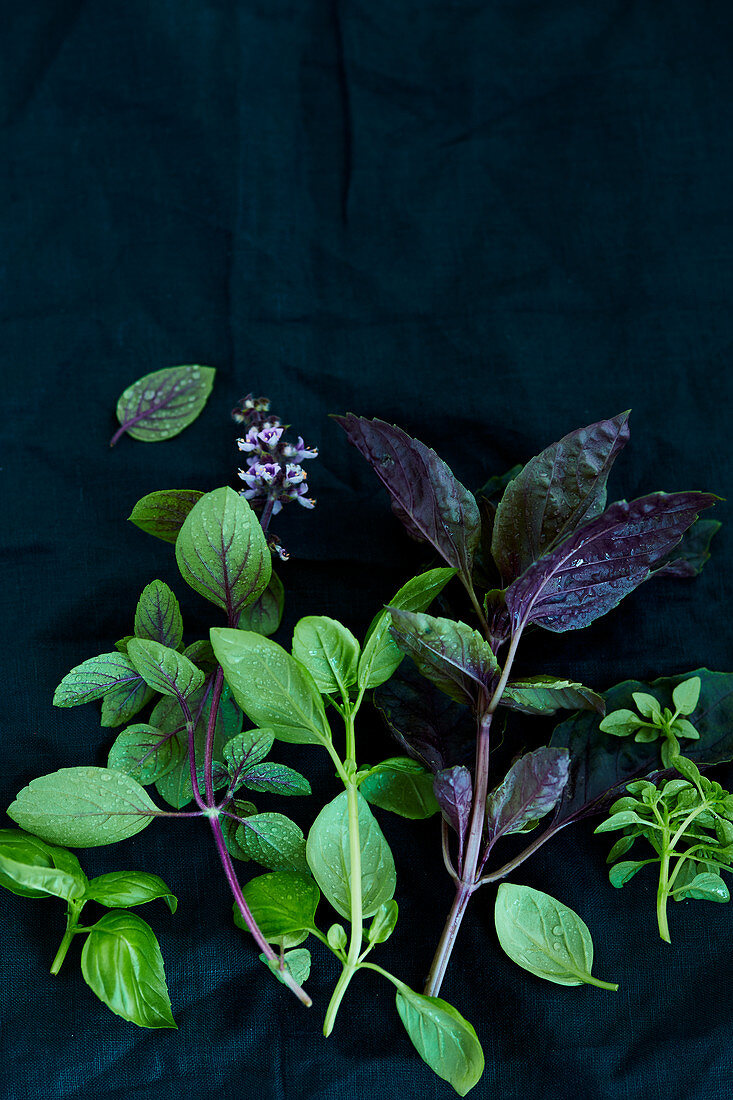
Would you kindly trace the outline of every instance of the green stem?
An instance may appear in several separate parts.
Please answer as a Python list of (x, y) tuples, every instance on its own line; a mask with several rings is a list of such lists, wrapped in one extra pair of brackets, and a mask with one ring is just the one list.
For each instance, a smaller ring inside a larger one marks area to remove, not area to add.
[(66, 930), (50, 969), (50, 973), (54, 975), (58, 974), (76, 932), (82, 930), (77, 928), (82, 906), (69, 903), (67, 910), (67, 923)]
[(669, 867), (670, 851), (666, 847), (661, 860), (659, 883), (657, 895), (657, 912), (658, 924), (660, 936), (664, 942), (671, 943), (671, 939), (669, 931), (666, 908), (669, 891)]
[(596, 987), (613, 991), (617, 991), (619, 987), (618, 983), (605, 982), (596, 978), (591, 975), (583, 975), (583, 982)]

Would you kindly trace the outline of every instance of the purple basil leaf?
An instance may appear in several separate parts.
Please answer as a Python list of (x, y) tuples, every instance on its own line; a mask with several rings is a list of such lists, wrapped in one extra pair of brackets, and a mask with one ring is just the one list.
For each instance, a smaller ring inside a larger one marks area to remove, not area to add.
[(510, 709), (528, 714), (552, 715), (561, 709), (576, 710), (594, 710), (603, 715), (605, 714), (605, 702), (599, 694), (579, 683), (544, 675), (527, 677), (510, 681), (504, 689), (500, 703)]
[(373, 698), (374, 703), (397, 742), (409, 754), (434, 772), (461, 761), (472, 751), (476, 734), (475, 722), (466, 706), (453, 702), (448, 696), (422, 677), (411, 661), (404, 661), (395, 675), (375, 690)]
[(496, 654), (504, 642), (511, 636), (511, 625), (506, 603), (505, 592), (501, 589), (489, 589), (484, 598), (484, 607), (488, 628), (488, 639), (492, 649)]
[(149, 442), (160, 441), (172, 438), (193, 422), (203, 410), (212, 388), (216, 369), (195, 365), (186, 365), (168, 368), (150, 373), (129, 386), (119, 398), (116, 412), (120, 427), (111, 440), (112, 447), (125, 432), (136, 439)]
[(504, 780), (487, 798), (487, 825), (491, 844), (500, 836), (520, 831), (524, 826), (546, 815), (557, 805), (568, 779), (570, 755), (566, 748), (543, 747), (524, 755), (513, 764)]
[(456, 569), (466, 580), (470, 579), (474, 555), (480, 535), (480, 518), (477, 503), (472, 493), (456, 479), (448, 466), (433, 450), (396, 427), (379, 420), (370, 420), (350, 414), (334, 417), (345, 430), (350, 440), (370, 463), (391, 496), (393, 509), (412, 536), (430, 543), (451, 567)]
[(671, 576), (687, 578), (698, 575), (710, 557), (710, 542), (722, 525), (717, 520), (698, 519), (687, 531), (678, 546), (668, 554), (661, 564), (653, 571), (652, 576)]
[(611, 419), (598, 422), (572, 432), (530, 460), (508, 485), (498, 506), (493, 526), (492, 554), (505, 582), (515, 579), (539, 558), (572, 534), (579, 527), (600, 514), (605, 507), (607, 478), (616, 456), (629, 439), (628, 411)]
[(457, 834), (459, 842), (459, 862), (460, 860), (471, 813), (473, 789), (471, 773), (467, 767), (459, 765), (439, 772), (434, 777), (433, 786), (434, 792), (444, 818)]
[(115, 727), (126, 724), (150, 702), (155, 694), (141, 676), (136, 679), (129, 681), (104, 695), (102, 699), (101, 716), (100, 722), (103, 727)]
[(613, 504), (599, 517), (582, 527), (556, 549), (530, 566), (506, 591), (506, 600), (514, 631), (529, 622), (557, 633), (586, 626), (615, 607), (623, 598), (649, 577), (652, 568), (677, 544), (700, 510), (712, 506), (718, 498), (710, 494), (686, 492), (673, 494), (655, 493), (630, 502), (620, 501)]
[(59, 707), (72, 707), (101, 698), (115, 689), (137, 685), (141, 678), (130, 658), (125, 654), (116, 651), (111, 653), (106, 653), (87, 660), (67, 673), (55, 690), (53, 704)]
[(153, 492), (140, 499), (135, 505), (128, 519), (142, 530), (164, 541), (175, 543), (183, 522), (193, 507), (204, 494), (200, 491), (187, 489), (179, 490), (174, 489)]
[[(630, 738), (620, 739), (599, 730), (600, 716), (582, 711), (556, 727), (551, 738), (551, 746), (569, 748), (571, 757), (570, 779), (564, 791), (553, 825), (554, 829), (601, 811), (633, 779), (661, 770), (659, 742), (639, 743)], [(706, 669), (699, 669), (669, 678), (661, 678), (648, 684), (637, 681), (626, 681), (603, 693), (608, 713), (634, 707), (633, 692), (644, 692), (657, 698), (663, 708), (672, 706), (672, 691), (677, 684), (696, 676), (701, 678), (701, 691), (697, 707), (689, 719), (700, 734), (700, 740), (685, 742), (685, 755), (699, 764), (713, 765), (733, 761), (733, 673), (712, 672)]]
[(467, 704), (475, 707), (482, 698), (487, 698), (498, 679), (499, 667), (494, 654), (489, 645), (479, 633), (464, 623), (442, 618), (390, 608), (393, 625), (390, 632), (398, 647), (411, 657), (423, 675), (457, 702)]

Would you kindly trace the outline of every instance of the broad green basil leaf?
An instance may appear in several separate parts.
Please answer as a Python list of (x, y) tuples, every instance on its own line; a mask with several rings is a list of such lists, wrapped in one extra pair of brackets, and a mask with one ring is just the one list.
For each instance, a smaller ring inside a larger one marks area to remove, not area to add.
[(311, 787), (309, 782), (302, 774), (287, 766), (267, 761), (247, 768), (242, 774), (241, 781), (244, 787), (253, 791), (277, 794), (284, 796), (305, 796), (311, 794)]
[(420, 672), (456, 702), (476, 706), (481, 699), (489, 696), (498, 678), (499, 668), (495, 655), (488, 644), (476, 630), (464, 623), (442, 618), (436, 618), (423, 613), (412, 613), (391, 608), (392, 624), (391, 634), (401, 650), (414, 660)]
[(241, 732), (225, 744), (222, 750), (223, 758), (232, 776), (238, 772), (241, 776), (246, 770), (266, 760), (274, 742), (274, 734), (268, 729), (254, 729)]
[(209, 639), (202, 639), (192, 643), (183, 650), (183, 655), (189, 659), (207, 675), (216, 672), (217, 664)]
[(139, 673), (152, 689), (165, 695), (185, 698), (202, 686), (205, 678), (204, 673), (187, 658), (176, 651), (156, 641), (133, 638), (128, 645), (128, 655)]
[(617, 501), (600, 516), (577, 530), (558, 547), (530, 566), (505, 592), (514, 632), (526, 624), (534, 623), (556, 633), (585, 627), (614, 607), (649, 576), (653, 567), (678, 542), (701, 510), (712, 506), (718, 498), (710, 494), (689, 492), (672, 494), (654, 493), (631, 502)]
[(292, 648), (293, 657), (307, 668), (320, 692), (328, 694), (340, 692), (348, 694), (348, 689), (356, 684), (360, 648), (357, 639), (343, 624), (326, 616), (307, 616), (298, 622), (294, 630)]
[(487, 798), (487, 826), (492, 842), (501, 836), (521, 831), (529, 822), (533, 822), (549, 813), (557, 804), (568, 779), (570, 757), (567, 749), (543, 747), (523, 755), (513, 764), (504, 780)]
[[(266, 940), (270, 942), (291, 934), (312, 930), (315, 926), (315, 914), (320, 898), (320, 892), (315, 882), (308, 876), (290, 871), (282, 870), (252, 878), (243, 888), (245, 900), (257, 924)], [(246, 926), (236, 905), (234, 909), (235, 924), (246, 930)]]
[(322, 744), (331, 739), (331, 732), (326, 718), (323, 701), (310, 673), (278, 644), (255, 633), (225, 628), (214, 628), (211, 632), (212, 646), (237, 702), (256, 725), (271, 730), (275, 737), (286, 742)]
[[(385, 609), (376, 615), (368, 629), (358, 668), (358, 683), (360, 688), (374, 688), (386, 683), (403, 660), (403, 654), (390, 635), (392, 620), (389, 611)], [(425, 611), (455, 574), (455, 570), (441, 567), (427, 571), (411, 579), (401, 587), (390, 602), (390, 607), (415, 612)]]
[(654, 570), (653, 575), (661, 576), (692, 577), (698, 575), (710, 557), (710, 542), (722, 525), (719, 521), (703, 519), (698, 519), (688, 530), (679, 544), (663, 559), (662, 564)]
[(116, 415), (121, 426), (111, 440), (113, 446), (125, 432), (135, 439), (147, 442), (163, 441), (174, 437), (195, 421), (202, 411), (211, 392), (216, 371), (212, 368), (198, 365), (186, 365), (167, 368), (150, 373), (136, 381), (123, 392), (117, 403)]
[(472, 493), (456, 479), (449, 467), (435, 452), (397, 427), (376, 419), (372, 421), (350, 414), (333, 417), (345, 430), (349, 439), (369, 462), (392, 498), (392, 508), (412, 536), (429, 542), (450, 566), (470, 580), (474, 554), (480, 538), (480, 516), (476, 501)]
[(147, 495), (136, 503), (128, 519), (142, 530), (166, 542), (175, 543), (182, 524), (193, 507), (204, 495), (202, 491), (187, 489), (157, 491)]
[(60, 707), (72, 707), (101, 698), (106, 694), (116, 689), (125, 689), (139, 684), (140, 676), (130, 658), (125, 654), (116, 651), (92, 658), (71, 670), (61, 681), (54, 693), (53, 705)]
[(252, 631), (267, 636), (274, 634), (280, 626), (284, 607), (284, 590), (281, 580), (273, 570), (267, 586), (260, 596), (252, 603), (243, 609), (237, 625), (239, 629)]
[(112, 843), (131, 837), (149, 825), (158, 810), (141, 785), (122, 772), (88, 766), (65, 768), (33, 780), (21, 790), (7, 811), (9, 816), (23, 828), (53, 843), (81, 848), (92, 847)]
[(591, 976), (593, 961), (593, 943), (587, 926), (574, 911), (545, 893), (525, 886), (501, 883), (497, 895), (495, 909), (495, 925), (500, 945), (509, 957), (520, 966), (537, 976), (561, 985), (604, 984), (606, 988), (617, 989), (617, 985), (601, 983)]
[(392, 900), (381, 904), (372, 921), (367, 934), (367, 939), (370, 944), (384, 943), (391, 935), (398, 919), (398, 905), (396, 901)]
[[(630, 881), (633, 876), (643, 867), (647, 865), (648, 861), (624, 861), (614, 865), (609, 871), (609, 880), (612, 886), (616, 888), (620, 888)], [(621, 838), (624, 839), (633, 840), (633, 838)]]
[(287, 817), (278, 813), (259, 813), (247, 818), (239, 827), (236, 835), (239, 846), (250, 858), (274, 871), (283, 870), (307, 872), (305, 837), (299, 827)]
[(443, 817), (456, 833), (459, 840), (459, 852), (461, 856), (471, 813), (473, 792), (471, 771), (461, 764), (438, 772), (434, 778), (434, 792)]
[(572, 432), (530, 460), (507, 487), (497, 509), (492, 535), (492, 554), (505, 582), (513, 581), (534, 562), (586, 523), (602, 513), (606, 502), (606, 483), (615, 458), (629, 439), (628, 411), (611, 419), (598, 422)]
[(701, 691), (701, 677), (695, 676), (678, 684), (673, 691), (673, 702), (676, 709), (679, 713), (685, 715), (692, 714), (698, 705)]
[(143, 591), (138, 602), (135, 617), (135, 634), (137, 638), (154, 640), (169, 648), (176, 650), (180, 647), (183, 636), (183, 624), (179, 604), (172, 590), (161, 580), (153, 580)]
[(465, 1096), (478, 1082), (482, 1075), (485, 1065), (483, 1052), (474, 1028), (455, 1008), (442, 999), (415, 993), (402, 984), (396, 996), (396, 1004), (399, 1015), (412, 1042), (421, 1057), (437, 1075), (448, 1082), (460, 1096)]
[(92, 900), (111, 908), (125, 908), (140, 905), (158, 899), (163, 899), (172, 913), (176, 912), (178, 901), (160, 877), (152, 873), (133, 871), (122, 871), (103, 874), (89, 881), (84, 900)]
[(101, 725), (106, 728), (118, 727), (131, 721), (154, 697), (154, 692), (138, 673), (135, 679), (116, 688), (104, 695), (101, 708)]
[(145, 786), (153, 783), (171, 771), (181, 762), (186, 750), (181, 740), (175, 735), (165, 734), (151, 725), (137, 724), (127, 728), (119, 734), (110, 751), (107, 764), (108, 768), (126, 773)]
[(719, 875), (711, 873), (702, 873), (696, 875), (689, 884), (685, 886), (683, 890), (679, 892), (678, 897), (719, 902), (726, 902), (730, 900), (730, 894), (727, 884)]
[[(75, 857), (65, 850), (47, 844), (37, 837), (18, 829), (0, 829), (0, 856), (13, 862), (32, 869), (49, 870), (59, 869), (77, 879), (80, 884), (82, 893), (86, 882), (86, 878)], [(0, 885), (17, 895), (30, 898), (48, 897), (48, 891), (40, 887), (37, 888), (21, 883), (16, 876), (7, 875), (0, 871)]]
[[(283, 956), (284, 969), (288, 971), (298, 985), (302, 985), (309, 977), (311, 968), (311, 957), (309, 949), (302, 948), (285, 952)], [(281, 974), (281, 967), (279, 963), (269, 959), (263, 954), (259, 954), (260, 960), (265, 963), (279, 981), (283, 982), (284, 980)]]
[(176, 558), (182, 576), (195, 591), (227, 612), (231, 623), (245, 607), (257, 601), (271, 580), (271, 554), (257, 516), (243, 497), (230, 487), (224, 487), (206, 494), (193, 508), (183, 523), (176, 542)]
[(539, 714), (552, 715), (561, 709), (576, 710), (595, 710), (601, 714), (605, 714), (605, 703), (600, 695), (579, 683), (543, 675), (509, 681), (501, 697), (501, 704), (511, 709), (527, 714)]
[(404, 757), (387, 759), (376, 766), (361, 782), (359, 788), (361, 793), (370, 803), (409, 819), (425, 819), (438, 812), (439, 808), (433, 790), (433, 775), (415, 760)]
[(157, 940), (150, 926), (137, 915), (126, 912), (111, 912), (104, 915), (92, 928), (85, 941), (81, 958), (81, 966), (84, 979), (96, 995), (116, 1014), (140, 1026), (152, 1028), (166, 1027), (175, 1028), (166, 982), (163, 960)]
[[(341, 916), (350, 919), (351, 906), (350, 891), (351, 863), (348, 820), (348, 792), (344, 791), (322, 809), (312, 825), (307, 839), (306, 856), (311, 871), (322, 892)], [(373, 916), (382, 904), (392, 899), (396, 886), (396, 878), (394, 862), (389, 846), (365, 799), (357, 792), (356, 796), (359, 822), (363, 913), (365, 917)]]
[(55, 867), (41, 866), (18, 861), (8, 857), (0, 850), (0, 885), (7, 886), (15, 893), (27, 897), (54, 896), (68, 901), (79, 898), (84, 891), (84, 886), (72, 875)]

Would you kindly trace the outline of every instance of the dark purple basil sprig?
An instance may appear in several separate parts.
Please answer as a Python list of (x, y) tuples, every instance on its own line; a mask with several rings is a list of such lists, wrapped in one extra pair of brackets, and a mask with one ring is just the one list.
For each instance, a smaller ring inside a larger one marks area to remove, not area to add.
[[(349, 415), (337, 419), (390, 493), (393, 509), (412, 535), (426, 540), (457, 572), (477, 612), (484, 639), (464, 623), (401, 611), (393, 613), (392, 637), (430, 682), (473, 713), (476, 731), (475, 771), (470, 785), (459, 765), (437, 771), (434, 788), (444, 816), (443, 849), (446, 866), (456, 884), (456, 896), (430, 972), (426, 993), (437, 994), (469, 899), (480, 885), (503, 876), (484, 872), (494, 844), (505, 834), (525, 829), (553, 810), (563, 797), (575, 762), (566, 747), (550, 746), (522, 756), (494, 792), (489, 794), (489, 734), (494, 713), (501, 704), (524, 713), (551, 714), (563, 707), (588, 709), (597, 724), (605, 706), (598, 694), (571, 679), (535, 676), (513, 681), (511, 674), (522, 632), (532, 624), (557, 632), (588, 626), (656, 572), (688, 576), (702, 567), (713, 530), (707, 528), (687, 537), (687, 547), (679, 545), (702, 511), (719, 499), (704, 493), (652, 494), (632, 502), (620, 501), (606, 509), (606, 484), (613, 462), (629, 438), (628, 412), (572, 432), (508, 476), (489, 484), (479, 513), (473, 497), (432, 450), (394, 426)], [(417, 709), (416, 744), (412, 751), (435, 767), (440, 758), (441, 732), (431, 728), (426, 740), (422, 703)], [(506, 588), (488, 591), (480, 608), (473, 585), (491, 574), (486, 561), (488, 547)], [(398, 721), (388, 720), (408, 745), (410, 740), (409, 701), (404, 690), (397, 703)], [(457, 833), (458, 852), (454, 867), (446, 828)], [(516, 866), (538, 845), (536, 840), (511, 866)], [(509, 647), (500, 664), (498, 657), (505, 643)], [(478, 550), (480, 569), (472, 569)]]

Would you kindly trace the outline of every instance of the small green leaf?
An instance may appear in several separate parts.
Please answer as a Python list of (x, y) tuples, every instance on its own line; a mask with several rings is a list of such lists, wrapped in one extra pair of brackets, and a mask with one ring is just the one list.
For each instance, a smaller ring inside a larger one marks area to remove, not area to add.
[(311, 787), (309, 781), (299, 772), (287, 766), (270, 761), (266, 761), (248, 768), (243, 772), (241, 781), (243, 786), (253, 791), (277, 794), (284, 796), (306, 796), (311, 794)]
[(676, 895), (679, 897), (724, 903), (730, 900), (730, 892), (725, 882), (719, 875), (710, 873), (704, 873), (696, 875), (688, 885)]
[(57, 868), (32, 865), (9, 858), (0, 852), (0, 884), (4, 886), (11, 884), (16, 888), (11, 891), (26, 897), (53, 896), (67, 900), (78, 899), (83, 892), (83, 887), (75, 877)]
[(609, 983), (603, 983), (592, 977), (593, 945), (589, 930), (580, 917), (571, 909), (545, 893), (523, 886), (501, 883), (497, 895), (495, 909), (495, 923), (500, 945), (510, 958), (520, 966), (537, 976), (561, 985), (592, 984), (615, 990), (619, 986)]
[(356, 683), (360, 648), (357, 639), (343, 624), (326, 616), (307, 616), (297, 623), (293, 634), (292, 655), (310, 672), (319, 691), (326, 694), (345, 692)]
[(142, 639), (150, 639), (175, 650), (180, 647), (183, 636), (183, 624), (179, 604), (172, 590), (161, 580), (153, 580), (143, 591), (138, 602), (135, 615), (135, 637)]
[(110, 445), (115, 444), (120, 436), (126, 432), (134, 439), (147, 442), (163, 441), (174, 437), (195, 421), (202, 411), (211, 392), (216, 371), (212, 368), (198, 365), (184, 365), (166, 368), (147, 374), (125, 389), (117, 403), (116, 415), (121, 427), (114, 435)]
[(269, 729), (254, 729), (239, 733), (225, 744), (222, 751), (224, 759), (232, 776), (237, 772), (241, 773), (266, 759), (274, 742), (274, 736)]
[(192, 643), (183, 650), (183, 654), (207, 675), (215, 672), (217, 668), (217, 662), (212, 649), (209, 639), (202, 639)]
[(483, 1052), (474, 1028), (450, 1004), (439, 998), (417, 994), (402, 984), (396, 996), (396, 1004), (399, 1015), (412, 1042), (421, 1057), (437, 1075), (448, 1082), (460, 1096), (465, 1096), (477, 1083), (482, 1075), (485, 1065)]
[[(290, 871), (282, 870), (252, 878), (243, 888), (244, 898), (257, 924), (266, 940), (272, 942), (289, 935), (315, 928), (315, 914), (320, 898), (320, 892), (315, 882), (308, 876)], [(246, 926), (236, 904), (234, 910), (235, 923), (246, 931)]]
[[(351, 908), (350, 885), (351, 861), (349, 835), (349, 792), (344, 791), (323, 808), (315, 820), (308, 835), (306, 850), (308, 864), (321, 890), (339, 914), (349, 920)], [(359, 825), (359, 838), (361, 853), (362, 901), (364, 917), (374, 916), (381, 904), (392, 899), (396, 886), (396, 877), (393, 857), (385, 838), (365, 799), (356, 791)]]
[(125, 912), (111, 912), (105, 914), (92, 928), (87, 937), (82, 951), (81, 964), (83, 977), (92, 990), (114, 1013), (142, 1027), (155, 1028), (166, 1027), (175, 1028), (166, 982), (163, 960), (157, 940), (150, 926), (136, 914)]
[[(79, 885), (77, 896), (83, 894), (87, 881), (76, 857), (65, 849), (47, 844), (39, 838), (19, 829), (0, 829), (0, 856), (26, 868), (50, 871), (58, 870), (74, 878)], [(29, 881), (24, 883), (15, 873), (6, 874), (0, 871), (0, 885), (17, 895), (29, 898), (41, 898), (49, 896), (49, 891), (42, 885), (32, 886)]]
[(678, 713), (684, 715), (688, 715), (693, 713), (697, 706), (699, 701), (701, 688), (701, 677), (695, 676), (676, 685), (673, 691), (673, 699), (674, 705)]
[(700, 734), (690, 721), (683, 718), (676, 718), (672, 727), (672, 732), (679, 738), (684, 738), (694, 740), (699, 740)]
[[(222, 812), (219, 819), (226, 847), (232, 857), (244, 861), (249, 861), (250, 857), (240, 846), (236, 836), (240, 822)], [(254, 803), (235, 800), (227, 808), (241, 818), (256, 814), (257, 810)]]
[(601, 833), (624, 828), (634, 825), (641, 825), (643, 826), (647, 824), (638, 814), (630, 810), (624, 810), (613, 814), (605, 821), (600, 824), (594, 831), (596, 833)]
[(284, 607), (284, 590), (281, 580), (273, 570), (267, 588), (255, 601), (243, 609), (237, 625), (239, 629), (252, 631), (267, 636), (274, 634), (280, 626)]
[(579, 683), (544, 675), (527, 677), (509, 682), (505, 688), (501, 700), (502, 705), (526, 714), (538, 714), (553, 715), (560, 709), (579, 710), (595, 710), (601, 714), (605, 714), (605, 703), (602, 697), (595, 692)]
[(169, 543), (175, 543), (182, 524), (193, 507), (205, 493), (190, 489), (157, 491), (147, 495), (136, 503), (128, 520), (145, 532)]
[(128, 655), (139, 673), (150, 687), (161, 694), (178, 697), (186, 697), (203, 685), (204, 673), (182, 654), (156, 641), (134, 638), (128, 645)]
[(141, 676), (137, 674), (135, 679), (127, 684), (120, 686), (105, 694), (102, 699), (101, 716), (101, 725), (106, 728), (118, 727), (129, 722), (153, 699), (154, 693)]
[(610, 850), (606, 858), (607, 863), (611, 863), (628, 852), (635, 842), (638, 835), (632, 836), (624, 835), (617, 840)]
[(599, 725), (601, 731), (617, 736), (627, 736), (633, 733), (638, 727), (642, 725), (642, 721), (637, 714), (630, 710), (626, 709), (620, 709), (606, 715)]
[(698, 786), (702, 778), (700, 771), (692, 760), (680, 755), (676, 755), (670, 763), (682, 776), (696, 786)]
[[(311, 968), (311, 955), (309, 949), (302, 948), (294, 950), (284, 952), (283, 959), (284, 969), (289, 972), (298, 985), (302, 985), (309, 977)], [(267, 958), (264, 954), (259, 954), (260, 960), (266, 964), (279, 981), (283, 982), (284, 980), (281, 974), (282, 967), (276, 962)]]
[(160, 877), (152, 873), (132, 871), (121, 871), (101, 875), (89, 881), (84, 900), (93, 900), (111, 908), (125, 908), (142, 904), (158, 899), (163, 899), (172, 913), (176, 912), (178, 901)]
[(636, 743), (650, 743), (657, 740), (659, 738), (662, 731), (657, 727), (650, 727), (646, 726), (637, 730), (634, 739)]
[(124, 773), (96, 767), (71, 767), (35, 779), (19, 793), (7, 812), (21, 827), (53, 843), (81, 848), (92, 847), (112, 843), (131, 837), (149, 825), (158, 810), (141, 785)]
[(656, 718), (661, 718), (661, 706), (658, 700), (650, 694), (641, 692), (632, 692), (632, 698), (640, 713), (643, 717), (651, 719)]
[(345, 951), (348, 941), (347, 934), (343, 926), (339, 923), (334, 923), (329, 928), (327, 934), (327, 941), (332, 950), (336, 952), (341, 952)]
[(609, 878), (611, 885), (617, 888), (623, 887), (648, 861), (623, 861), (612, 867), (609, 872)]
[(124, 689), (139, 684), (140, 676), (130, 658), (125, 654), (114, 651), (90, 659), (75, 667), (64, 677), (54, 693), (53, 705), (60, 707), (68, 707), (77, 706), (100, 698), (116, 689)]
[(127, 646), (133, 635), (128, 635), (115, 642), (115, 649), (119, 652), (125, 654), (127, 650)]
[(372, 804), (410, 819), (426, 819), (440, 810), (433, 791), (433, 775), (418, 762), (406, 757), (399, 757), (386, 760), (377, 765), (362, 781), (359, 788), (362, 795)]
[(307, 872), (305, 838), (300, 828), (286, 816), (278, 813), (260, 813), (247, 818), (239, 827), (236, 834), (237, 840), (242, 850), (251, 858), (272, 870), (286, 870)]
[(374, 917), (367, 934), (368, 942), (372, 944), (383, 943), (390, 937), (395, 927), (398, 917), (398, 905), (396, 901), (392, 900), (381, 904)]
[(172, 771), (185, 755), (185, 747), (176, 735), (166, 735), (151, 725), (137, 724), (127, 728), (119, 734), (110, 751), (108, 759), (108, 768), (126, 773), (131, 776), (144, 786), (154, 783), (163, 776)]

